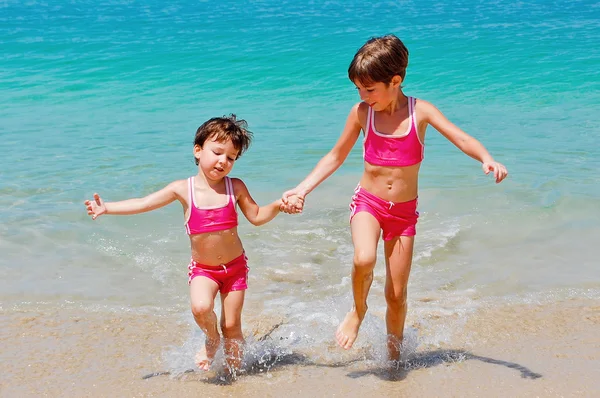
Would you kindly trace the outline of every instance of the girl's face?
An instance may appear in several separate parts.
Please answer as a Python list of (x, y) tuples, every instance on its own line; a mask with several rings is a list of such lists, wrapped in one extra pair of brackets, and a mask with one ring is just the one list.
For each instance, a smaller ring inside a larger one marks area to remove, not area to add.
[(380, 82), (367, 85), (363, 85), (356, 80), (355, 85), (359, 93), (360, 99), (370, 106), (376, 111), (384, 111), (392, 102), (392, 101), (398, 98), (398, 93), (401, 80), (398, 76), (394, 76), (391, 83), (387, 84)]
[(196, 145), (194, 148), (194, 155), (199, 161), (199, 167), (207, 178), (211, 180), (218, 180), (223, 178), (231, 171), (238, 156), (239, 152), (233, 145), (230, 139), (222, 142), (209, 138), (205, 142), (203, 147)]

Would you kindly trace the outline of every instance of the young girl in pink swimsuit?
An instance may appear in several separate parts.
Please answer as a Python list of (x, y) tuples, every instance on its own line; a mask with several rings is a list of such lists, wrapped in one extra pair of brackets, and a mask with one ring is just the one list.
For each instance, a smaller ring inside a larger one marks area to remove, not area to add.
[[(492, 172), (497, 184), (507, 176), (507, 168), (494, 160), (481, 143), (454, 125), (433, 105), (423, 100), (405, 96), (401, 87), (408, 63), (408, 50), (395, 35), (372, 38), (357, 51), (348, 69), (349, 79), (355, 84), (361, 99), (351, 110), (341, 136), (331, 151), (320, 160), (312, 172), (295, 188), (283, 194), (284, 211), (301, 211), (306, 196), (340, 167), (363, 131), (364, 173), (352, 199), (350, 222), (354, 253), (352, 277), (353, 306), (339, 326), (335, 334), (338, 344), (345, 349), (350, 349), (358, 335), (359, 328), (367, 311), (367, 296), (372, 282), (379, 236), (383, 235), (386, 269), (385, 296), (387, 305), (386, 320), (389, 360), (399, 360), (407, 307), (407, 286), (412, 260), (415, 230), (417, 219), (418, 174), (424, 152), (424, 139), (427, 126), (432, 126), (467, 155), (481, 162), (485, 174)], [(300, 198), (295, 208), (287, 203), (290, 198)]]
[[(221, 342), (214, 306), (216, 295), (220, 293), (222, 305), (220, 325), (224, 341), (224, 351), (228, 369), (234, 372), (241, 364), (243, 337), (241, 323), (241, 316), (247, 284), (248, 266), (242, 243), (238, 234), (237, 204), (248, 221), (255, 225), (261, 225), (270, 221), (279, 213), (282, 202), (278, 200), (266, 206), (259, 207), (250, 194), (241, 179), (227, 177), (235, 162), (250, 145), (252, 134), (247, 128), (247, 123), (232, 116), (212, 118), (199, 127), (195, 136), (193, 152), (198, 169), (198, 174), (185, 180), (174, 181), (164, 188), (145, 197), (115, 202), (104, 202), (98, 194), (94, 194), (94, 198), (85, 202), (88, 214), (94, 219), (104, 214), (127, 215), (147, 212), (167, 205), (177, 200), (183, 207), (186, 228), (191, 244), (191, 258), (188, 268), (192, 313), (196, 322), (206, 336), (205, 344), (195, 357), (199, 369), (208, 370)], [(287, 212), (294, 212), (293, 208)]]

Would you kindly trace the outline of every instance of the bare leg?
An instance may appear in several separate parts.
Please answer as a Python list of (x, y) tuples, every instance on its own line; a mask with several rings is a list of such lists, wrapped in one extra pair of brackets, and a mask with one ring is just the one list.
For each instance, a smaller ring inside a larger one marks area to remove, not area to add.
[(232, 291), (221, 296), (222, 302), (221, 328), (224, 339), (224, 350), (228, 371), (235, 376), (236, 372), (240, 369), (243, 357), (243, 349), (244, 341), (241, 323), (241, 318), (245, 294), (245, 290)]
[(218, 291), (218, 285), (213, 281), (203, 276), (197, 276), (192, 281), (190, 285), (191, 309), (196, 322), (206, 336), (205, 345), (199, 351), (196, 356), (196, 363), (199, 368), (206, 371), (210, 369), (210, 366), (219, 347), (220, 343), (220, 337), (217, 326), (217, 318), (214, 312), (214, 300)]
[(388, 356), (390, 360), (396, 361), (400, 359), (400, 351), (403, 338), (403, 333), (407, 310), (407, 287), (412, 261), (414, 242), (414, 236), (401, 236), (385, 242), (384, 246), (386, 259), (386, 275), (385, 294), (387, 306), (386, 315), (386, 324), (388, 336)]
[(348, 312), (336, 331), (336, 339), (339, 346), (345, 349), (350, 349), (357, 337), (360, 326), (367, 311), (367, 299), (369, 291), (373, 278), (373, 271), (376, 261), (376, 254), (379, 237), (381, 232), (379, 222), (370, 214), (366, 212), (361, 212), (354, 215), (351, 224), (352, 237), (354, 248), (354, 254), (352, 274), (352, 289), (354, 301), (353, 308)]

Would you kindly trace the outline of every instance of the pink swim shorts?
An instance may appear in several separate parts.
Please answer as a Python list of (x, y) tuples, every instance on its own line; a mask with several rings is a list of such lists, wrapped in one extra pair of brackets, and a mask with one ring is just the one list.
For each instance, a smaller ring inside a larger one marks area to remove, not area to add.
[(360, 212), (367, 212), (375, 217), (379, 223), (383, 233), (383, 240), (388, 241), (398, 236), (414, 236), (416, 233), (416, 225), (419, 214), (417, 210), (417, 199), (405, 202), (389, 202), (365, 190), (359, 184), (356, 189), (350, 205), (351, 214), (350, 222), (354, 215)]
[(216, 266), (212, 266), (200, 264), (192, 259), (188, 266), (188, 283), (190, 284), (193, 278), (198, 276), (202, 276), (210, 279), (217, 283), (221, 294), (239, 290), (246, 290), (249, 268), (247, 265), (247, 258), (244, 252), (242, 255), (227, 263)]

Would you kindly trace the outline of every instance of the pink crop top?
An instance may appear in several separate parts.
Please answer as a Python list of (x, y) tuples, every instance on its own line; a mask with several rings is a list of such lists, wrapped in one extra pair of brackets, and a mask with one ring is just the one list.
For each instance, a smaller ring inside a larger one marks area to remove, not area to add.
[(194, 199), (194, 177), (188, 178), (188, 201), (190, 205), (190, 210), (188, 219), (185, 225), (188, 235), (200, 234), (210, 232), (220, 231), (236, 227), (238, 223), (235, 197), (232, 182), (229, 177), (225, 177), (226, 192), (228, 197), (228, 201), (226, 205), (218, 207), (208, 208), (198, 208)]
[(375, 115), (372, 107), (368, 107), (367, 128), (363, 142), (363, 154), (364, 160), (370, 164), (377, 166), (381, 166), (404, 167), (413, 165), (422, 161), (424, 156), (424, 146), (418, 134), (415, 110), (415, 98), (408, 96), (409, 118), (409, 124), (408, 131), (402, 135), (392, 135), (379, 133), (375, 128)]

